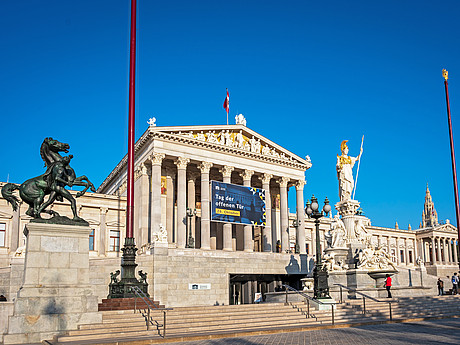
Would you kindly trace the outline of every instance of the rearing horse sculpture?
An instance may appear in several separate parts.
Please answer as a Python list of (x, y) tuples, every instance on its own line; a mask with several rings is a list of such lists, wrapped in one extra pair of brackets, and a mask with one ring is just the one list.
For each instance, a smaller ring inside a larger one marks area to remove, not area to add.
[[(47, 169), (45, 173), (39, 176), (29, 179), (19, 186), (9, 183), (4, 186), (1, 191), (2, 195), (12, 206), (13, 210), (17, 210), (19, 199), (13, 194), (14, 190), (19, 190), (19, 195), (23, 201), (29, 205), (26, 214), (36, 219), (41, 218), (41, 213), (47, 213), (53, 216), (60, 216), (57, 212), (45, 209), (56, 200), (61, 201), (65, 199), (70, 202), (74, 221), (83, 221), (77, 214), (76, 202), (71, 193), (64, 188), (67, 186), (85, 186), (83, 190), (77, 193), (76, 197), (80, 197), (89, 189), (94, 192), (96, 191), (94, 186), (86, 176), (76, 177), (75, 171), (69, 165), (72, 155), (62, 157), (59, 152), (63, 152), (68, 153), (70, 145), (51, 138), (45, 138), (41, 146), (40, 154), (45, 163)], [(44, 202), (45, 195), (49, 195), (48, 201)]]

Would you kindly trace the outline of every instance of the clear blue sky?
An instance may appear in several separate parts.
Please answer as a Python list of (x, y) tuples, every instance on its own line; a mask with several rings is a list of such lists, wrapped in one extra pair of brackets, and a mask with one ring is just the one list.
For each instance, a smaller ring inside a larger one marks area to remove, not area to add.
[[(339, 200), (335, 164), (341, 141), (348, 138), (351, 156), (358, 155), (361, 136), (366, 135), (356, 197), (374, 225), (393, 226), (396, 220), (403, 229), (410, 222), (414, 228), (420, 223), (427, 181), (440, 218), (455, 220), (448, 132), (442, 68), (450, 70), (450, 92), (456, 150), (460, 156), (460, 28), (458, 24), (459, 1), (387, 1), (383, 2), (363, 1), (156, 1), (138, 0), (136, 139), (146, 130), (148, 117), (156, 116), (158, 126), (225, 124), (226, 114), (222, 106), (226, 88), (230, 90), (231, 120), (237, 112), (246, 115), (249, 127), (302, 157), (310, 155), (314, 166), (306, 174), (305, 198), (313, 193), (322, 200), (327, 195), (333, 204)], [(0, 86), (2, 147), (0, 151), (0, 181), (20, 182), (44, 172), (38, 148), (45, 137), (52, 136), (71, 145), (72, 163), (78, 175), (85, 174), (99, 185), (127, 151), (127, 122), (130, 0), (94, 1), (0, 1), (1, 52), (0, 57)]]

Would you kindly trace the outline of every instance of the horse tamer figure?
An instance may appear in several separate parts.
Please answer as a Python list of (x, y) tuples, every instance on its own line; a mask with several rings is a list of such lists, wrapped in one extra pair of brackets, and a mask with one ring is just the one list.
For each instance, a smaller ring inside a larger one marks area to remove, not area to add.
[[(3, 197), (11, 204), (14, 211), (16, 211), (20, 200), (12, 193), (16, 190), (19, 190), (19, 195), (22, 200), (30, 206), (25, 213), (35, 219), (41, 219), (41, 213), (46, 213), (52, 215), (52, 219), (57, 217), (61, 218), (57, 212), (45, 209), (49, 206), (56, 200), (61, 201), (65, 199), (70, 202), (73, 215), (73, 221), (78, 222), (86, 222), (77, 215), (76, 200), (69, 191), (64, 187), (81, 186), (85, 188), (76, 194), (76, 197), (80, 197), (89, 189), (94, 192), (96, 191), (94, 186), (86, 176), (76, 177), (75, 171), (69, 165), (72, 155), (62, 157), (59, 152), (63, 152), (68, 153), (70, 145), (51, 138), (45, 138), (41, 146), (40, 154), (47, 168), (44, 174), (30, 179), (19, 186), (15, 184), (9, 183), (4, 186), (1, 191)], [(45, 195), (49, 195), (48, 200), (44, 201)]]

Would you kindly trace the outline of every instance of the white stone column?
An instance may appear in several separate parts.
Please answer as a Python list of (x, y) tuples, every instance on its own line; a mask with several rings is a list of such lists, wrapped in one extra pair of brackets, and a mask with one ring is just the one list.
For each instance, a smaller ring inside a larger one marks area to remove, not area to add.
[(272, 218), (270, 186), (270, 182), (273, 175), (264, 173), (264, 175), (258, 178), (262, 181), (262, 187), (265, 191), (266, 220), (266, 224), (262, 231), (262, 240), (263, 242), (262, 247), (264, 252), (274, 252), (275, 250), (274, 245), (272, 239), (272, 231), (271, 226)]
[[(135, 196), (135, 205), (138, 201), (138, 223), (135, 225), (139, 228), (137, 233), (136, 240), (137, 247), (140, 248), (145, 244), (149, 242), (149, 183), (148, 168), (145, 162), (140, 164), (139, 175), (139, 195)], [(161, 162), (160, 164), (160, 177), (161, 175)], [(161, 216), (161, 209), (160, 214)]]
[(282, 253), (284, 253), (290, 249), (289, 238), (288, 208), (287, 186), (290, 179), (286, 177), (282, 177), (279, 181), (280, 187), (280, 207), (281, 229), (281, 249)]
[(401, 238), (397, 237), (396, 238), (396, 251), (397, 265), (400, 265), (401, 263), (401, 258), (399, 246), (399, 239)]
[(10, 246), (10, 253), (14, 253), (20, 245), (20, 233), (19, 229), (20, 223), (20, 206), (22, 205), (18, 205), (16, 211), (13, 211), (13, 215), (11, 227)]
[(186, 167), (190, 160), (184, 157), (178, 157), (175, 162), (177, 169), (177, 244), (178, 248), (185, 248), (186, 240)]
[(436, 240), (438, 248), (437, 249), (438, 257), (437, 264), (442, 264), (441, 248), (441, 244), (440, 237), (437, 237)]
[(295, 183), (296, 190), (297, 222), (298, 222), (296, 230), (296, 242), (300, 250), (300, 254), (306, 254), (305, 231), (305, 214), (304, 197), (303, 192), (306, 181), (304, 180), (300, 180)]
[(458, 239), (454, 238), (454, 262), (457, 266), (458, 265), (458, 261), (457, 248), (457, 240)]
[(166, 228), (168, 235), (168, 243), (173, 243), (174, 223), (174, 186), (175, 170), (167, 167), (166, 172), (167, 176), (166, 177)]
[(209, 173), (213, 163), (207, 162), (202, 162), (199, 168), (201, 171), (201, 249), (206, 250), (211, 250), (210, 243), (210, 192)]
[[(418, 255), (418, 243), (417, 239), (413, 239), (414, 255), (414, 263), (416, 262)], [(422, 259), (423, 261), (423, 258)]]
[(431, 260), (433, 265), (436, 264), (436, 252), (435, 239), (433, 234), (431, 239), (432, 245), (431, 256)]
[(409, 254), (408, 243), (407, 238), (404, 238), (405, 254), (405, 262), (406, 266), (410, 264), (409, 259)]
[[(253, 226), (251, 225), (244, 225), (244, 251), (247, 252), (253, 252), (253, 246), (254, 248), (253, 239)], [(255, 172), (251, 170), (244, 170), (244, 172), (240, 175), (243, 179), (243, 185), (249, 187), (251, 186), (251, 180), (252, 176)]]
[[(226, 251), (233, 251), (232, 238), (232, 224), (230, 223), (224, 223), (223, 226), (223, 250)], [(234, 169), (234, 167), (228, 166), (224, 166), (223, 168), (219, 170), (222, 173), (223, 177), (223, 182), (226, 183), (231, 183), (231, 176), (232, 172)]]
[(100, 220), (98, 245), (97, 249), (98, 251), (98, 255), (103, 255), (104, 257), (106, 253), (107, 241), (107, 232), (106, 221), (106, 217), (108, 210), (109, 209), (105, 207), (101, 207), (100, 210)]
[(151, 166), (152, 164), (151, 173), (151, 213), (150, 211), (151, 219), (150, 234), (148, 239), (151, 241), (152, 237), (152, 233), (156, 233), (160, 231), (161, 217), (161, 165), (164, 158), (166, 154), (158, 153), (152, 153), (150, 156)]
[[(188, 208), (190, 208), (192, 211), (196, 209), (196, 198), (195, 181), (197, 177), (194, 173), (190, 174), (189, 173), (187, 185), (188, 184), (187, 202)], [(195, 244), (196, 242), (195, 231), (196, 220), (196, 216), (192, 216), (192, 217), (187, 216), (187, 222), (191, 222), (191, 226), (187, 225), (188, 226), (187, 231), (191, 231), (192, 232), (191, 237), (193, 237)], [(188, 241), (188, 237), (187, 240), (185, 241)]]

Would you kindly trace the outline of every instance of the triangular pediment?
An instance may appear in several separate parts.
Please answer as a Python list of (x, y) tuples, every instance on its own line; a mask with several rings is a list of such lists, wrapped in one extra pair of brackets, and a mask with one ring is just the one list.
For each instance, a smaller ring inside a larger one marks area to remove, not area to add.
[(155, 138), (159, 138), (183, 141), (190, 145), (207, 146), (213, 149), (226, 151), (230, 150), (236, 153), (251, 154), (262, 159), (272, 159), (281, 162), (298, 164), (303, 166), (305, 170), (311, 168), (311, 163), (308, 156), (304, 159), (266, 138), (258, 133), (243, 125), (216, 125), (212, 126), (196, 126), (162, 127), (150, 127), (149, 132)]
[(433, 230), (436, 231), (446, 231), (457, 232), (457, 231), (456, 227), (449, 223), (447, 224), (439, 225), (434, 228)]

